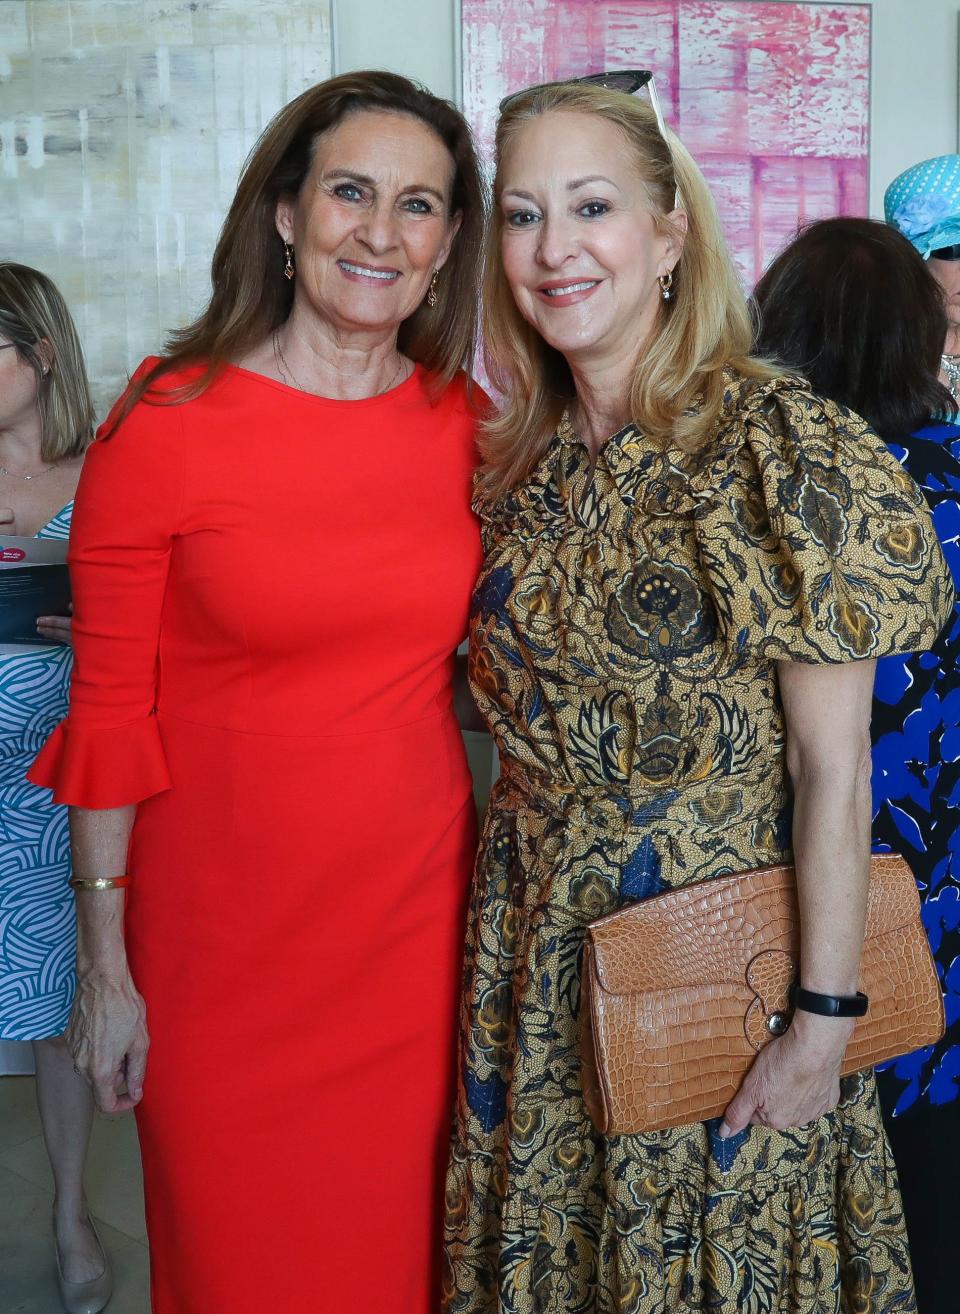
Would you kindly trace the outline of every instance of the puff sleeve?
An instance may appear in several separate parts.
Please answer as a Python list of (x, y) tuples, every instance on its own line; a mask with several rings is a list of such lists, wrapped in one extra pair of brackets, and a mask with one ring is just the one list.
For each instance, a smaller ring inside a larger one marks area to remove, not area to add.
[(923, 495), (881, 440), (858, 415), (810, 393), (802, 382), (782, 379), (755, 389), (734, 415), (719, 446), (722, 456), (705, 478), (695, 521), (700, 564), (728, 647), (741, 658), (829, 663), (918, 651), (930, 647), (952, 612), (954, 589)]
[(110, 438), (98, 437), (87, 454), (76, 496), (68, 556), (74, 600), (73, 627), (74, 661), (69, 712), (42, 749), (27, 776), (33, 783), (52, 788), (56, 802), (96, 809), (132, 804), (170, 787), (171, 783), (156, 718), (161, 614), (171, 552), (182, 510), (184, 479), (184, 447), (180, 407), (140, 402)]

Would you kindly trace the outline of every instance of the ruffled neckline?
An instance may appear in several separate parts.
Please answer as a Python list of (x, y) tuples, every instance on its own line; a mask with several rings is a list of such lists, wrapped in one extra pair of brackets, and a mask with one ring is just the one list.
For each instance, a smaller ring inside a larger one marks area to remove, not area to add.
[(771, 399), (790, 393), (810, 395), (809, 385), (797, 376), (785, 375), (761, 382), (729, 371), (714, 440), (693, 452), (672, 444), (663, 449), (650, 444), (631, 421), (602, 442), (594, 459), (565, 412), (543, 455), (524, 481), (492, 505), (479, 495), (474, 500), (474, 509), (485, 521), (503, 524), (532, 519), (542, 527), (589, 526), (571, 503), (570, 490), (579, 483), (581, 495), (618, 496), (627, 507), (656, 517), (695, 513), (699, 507), (713, 502), (735, 476), (736, 457), (747, 441), (749, 425), (759, 423), (768, 429), (770, 422), (765, 413)]

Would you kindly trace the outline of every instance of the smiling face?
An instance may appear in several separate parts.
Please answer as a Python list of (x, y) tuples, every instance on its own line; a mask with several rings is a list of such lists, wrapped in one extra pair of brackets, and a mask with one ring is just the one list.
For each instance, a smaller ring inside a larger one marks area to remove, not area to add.
[[(634, 152), (620, 129), (606, 118), (581, 112), (552, 110), (523, 123), (510, 142), (501, 165), (499, 197), (502, 221), (501, 252), (504, 272), (521, 315), (572, 364), (601, 364), (634, 355), (656, 326), (661, 299), (658, 277), (673, 270), (681, 251), (682, 237), (658, 230)], [(686, 216), (674, 211), (674, 224), (682, 233)]]
[(455, 162), (439, 137), (419, 119), (398, 113), (363, 111), (354, 113), (319, 138), (309, 172), (298, 197), (281, 199), (276, 212), (277, 231), (295, 247), (296, 278), (294, 310), (309, 308), (338, 332), (392, 332), (417, 309), (427, 292), (433, 272), (445, 263), (460, 221), (450, 210)]

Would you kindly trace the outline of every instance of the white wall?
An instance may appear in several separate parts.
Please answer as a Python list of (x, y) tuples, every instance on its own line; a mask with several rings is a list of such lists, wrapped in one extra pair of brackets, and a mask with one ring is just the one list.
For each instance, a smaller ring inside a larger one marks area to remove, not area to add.
[[(871, 171), (871, 211), (882, 215), (882, 195), (887, 184), (901, 170), (922, 158), (957, 150), (958, 86), (957, 59), (960, 0), (873, 0), (874, 41)], [(417, 78), (439, 94), (459, 99), (455, 65), (456, 31), (459, 20), (455, 0), (338, 0), (339, 70), (382, 66)]]

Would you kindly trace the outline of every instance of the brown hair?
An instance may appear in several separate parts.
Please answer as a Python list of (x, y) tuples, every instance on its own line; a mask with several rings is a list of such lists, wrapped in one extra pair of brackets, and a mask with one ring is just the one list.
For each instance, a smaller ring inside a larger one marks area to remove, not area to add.
[(948, 325), (942, 291), (924, 260), (906, 237), (882, 221), (845, 217), (812, 223), (775, 259), (753, 291), (758, 314), (757, 348), (802, 373), (816, 392), (857, 412), (887, 441), (901, 438), (941, 417), (953, 419), (958, 409), (947, 388), (939, 382), (938, 373)]
[(689, 227), (673, 275), (673, 297), (660, 305), (659, 330), (637, 361), (630, 394), (631, 419), (655, 443), (696, 447), (707, 440), (716, 426), (724, 389), (723, 370), (729, 366), (748, 377), (773, 378), (776, 372), (764, 361), (751, 357), (752, 327), (745, 300), (727, 251), (711, 194), (692, 157), (672, 133), (662, 136), (650, 105), (637, 97), (593, 85), (567, 83), (538, 88), (512, 101), (499, 120), (496, 137), (495, 203), (487, 237), (483, 300), (486, 369), (496, 388), (505, 395), (502, 410), (483, 425), (480, 446), (485, 462), (482, 483), (486, 497), (496, 497), (520, 481), (542, 455), (566, 407), (576, 395), (567, 361), (520, 316), (504, 274), (500, 249), (503, 219), (498, 200), (505, 160), (513, 140), (528, 120), (548, 112), (572, 112), (599, 116), (617, 126), (644, 180), (657, 230), (681, 235), (668, 219), (678, 197)]
[[(37, 397), (41, 423), (41, 459), (48, 464), (82, 454), (93, 439), (94, 415), (79, 335), (63, 297), (51, 279), (33, 268), (12, 262), (0, 262), (0, 333), (15, 346), (17, 356), (32, 367), (37, 378)], [(49, 343), (52, 359), (47, 360), (41, 346), (44, 341)]]
[(193, 324), (169, 334), (165, 357), (130, 389), (117, 424), (162, 376), (191, 363), (206, 366), (197, 380), (149, 399), (177, 403), (196, 397), (209, 386), (219, 367), (255, 347), (288, 318), (293, 300), (293, 284), (282, 276), (284, 246), (274, 223), (279, 198), (298, 194), (309, 172), (317, 140), (350, 114), (365, 111), (391, 112), (414, 117), (433, 130), (449, 151), (455, 167), (450, 213), (461, 215), (461, 225), (437, 286), (435, 307), (424, 303), (400, 326), (398, 348), (429, 370), (439, 391), (473, 358), (477, 329), (477, 289), (485, 214), (484, 186), (469, 126), (456, 107), (402, 76), (382, 71), (358, 71), (334, 77), (302, 93), (272, 119), (248, 157), (211, 261), (213, 293), (205, 310)]

